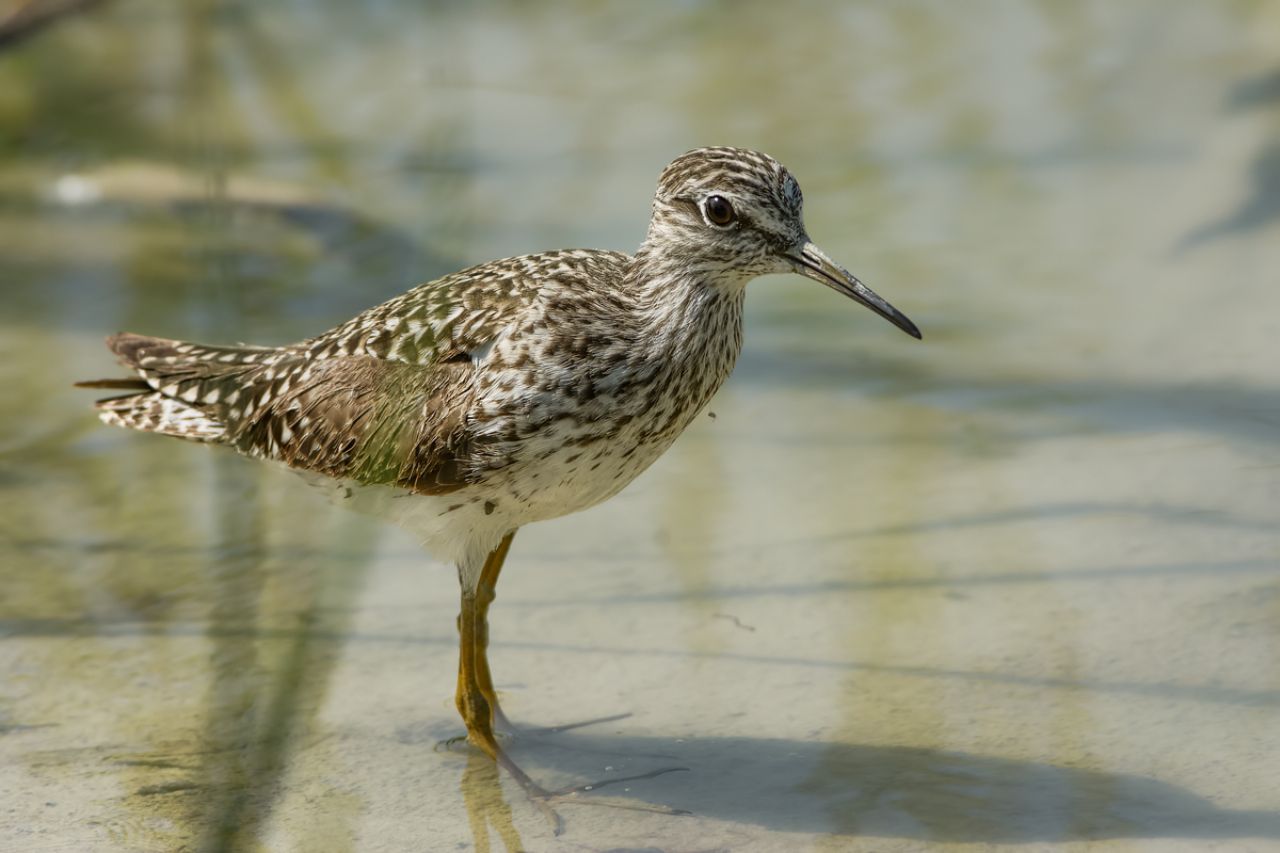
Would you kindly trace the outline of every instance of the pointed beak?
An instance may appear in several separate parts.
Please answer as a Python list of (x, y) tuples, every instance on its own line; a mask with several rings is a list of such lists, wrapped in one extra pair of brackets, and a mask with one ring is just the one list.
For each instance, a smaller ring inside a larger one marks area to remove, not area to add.
[(922, 335), (913, 322), (842, 267), (831, 259), (812, 242), (806, 241), (800, 248), (785, 255), (797, 273), (820, 282), (860, 303), (916, 339), (921, 339)]

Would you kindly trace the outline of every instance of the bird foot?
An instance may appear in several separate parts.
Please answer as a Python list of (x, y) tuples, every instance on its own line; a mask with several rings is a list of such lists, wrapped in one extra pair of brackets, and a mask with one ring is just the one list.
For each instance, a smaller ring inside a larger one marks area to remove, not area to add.
[[(567, 724), (541, 727), (520, 727), (512, 724), (505, 714), (495, 715), (494, 726), (494, 737), (500, 741), (506, 741), (525, 736), (542, 737), (553, 735), (593, 725), (603, 724), (629, 718), (632, 713), (621, 713)], [(469, 743), (467, 734), (463, 733), (438, 742), (436, 746), (436, 751), (453, 751), (456, 747)]]
[(457, 746), (468, 744), (468, 737), (465, 733), (439, 741), (435, 744), (434, 751), (439, 752), (445, 752), (454, 751)]
[(564, 829), (564, 820), (555, 809), (555, 805), (576, 805), (611, 808), (672, 816), (692, 816), (691, 811), (658, 804), (639, 802), (623, 799), (586, 796), (608, 786), (649, 779), (674, 772), (687, 772), (690, 768), (680, 767), (671, 767), (638, 774), (553, 790), (544, 789), (532, 783), (521, 783), (531, 802), (550, 823), (554, 834), (560, 836)]
[[(495, 735), (498, 740), (506, 742), (526, 737), (540, 739), (595, 725), (605, 724), (629, 718), (634, 714), (625, 712), (566, 724), (540, 727), (523, 727), (514, 725), (503, 715), (495, 718)], [(546, 746), (581, 754), (593, 754), (611, 756), (618, 755), (617, 750), (586, 747), (579, 743), (558, 743), (551, 741), (545, 741)], [(679, 756), (661, 753), (628, 753), (626, 758), (677, 761)], [(464, 734), (443, 743), (446, 747), (467, 739)]]
[[(675, 816), (690, 815), (689, 811), (663, 805), (646, 803), (611, 797), (603, 798), (595, 795), (601, 789), (626, 783), (651, 779), (668, 773), (689, 771), (687, 767), (667, 767), (636, 774), (555, 789), (546, 788), (536, 782), (492, 739), (485, 742), (469, 744), (491, 757), (521, 787), (532, 805), (548, 822), (554, 834), (558, 836), (564, 831), (564, 821), (555, 807), (566, 805), (593, 806)], [(449, 747), (462, 743), (469, 743), (466, 736), (446, 740), (437, 746)]]

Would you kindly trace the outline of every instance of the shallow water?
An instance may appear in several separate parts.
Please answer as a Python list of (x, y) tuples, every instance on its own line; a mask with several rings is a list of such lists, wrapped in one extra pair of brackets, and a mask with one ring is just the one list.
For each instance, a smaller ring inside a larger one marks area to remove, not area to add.
[[(567, 5), (554, 17), (518, 5), (186, 4), (117, 0), (0, 53), (0, 787), (0, 850), (557, 850), (1280, 849), (1280, 112), (1280, 4), (1268, 2), (765, 4)], [(567, 786), (677, 766), (686, 771), (602, 789), (597, 796), (691, 810), (686, 817), (569, 804), (559, 839), (517, 787), (452, 739), (456, 580), (398, 530), (327, 507), (294, 477), (224, 453), (99, 427), (72, 380), (111, 373), (103, 335), (121, 329), (201, 340), (282, 343), (315, 333), (419, 281), (488, 258), (568, 245), (635, 248), (661, 165), (698, 144), (737, 144), (774, 152), (802, 181), (810, 234), (924, 329), (920, 343), (810, 281), (777, 277), (751, 286), (746, 349), (734, 378), (664, 460), (605, 507), (520, 532), (494, 606), (492, 661), (507, 712), (528, 728), (629, 715), (559, 733), (529, 733), (510, 742), (514, 757), (546, 785)]]

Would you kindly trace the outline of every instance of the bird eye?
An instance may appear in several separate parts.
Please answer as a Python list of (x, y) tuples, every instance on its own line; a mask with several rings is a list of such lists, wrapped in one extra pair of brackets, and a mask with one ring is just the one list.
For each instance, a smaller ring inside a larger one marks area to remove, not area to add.
[(704, 210), (708, 220), (713, 224), (719, 226), (726, 226), (733, 222), (736, 216), (733, 206), (725, 197), (718, 195), (711, 195), (704, 201)]

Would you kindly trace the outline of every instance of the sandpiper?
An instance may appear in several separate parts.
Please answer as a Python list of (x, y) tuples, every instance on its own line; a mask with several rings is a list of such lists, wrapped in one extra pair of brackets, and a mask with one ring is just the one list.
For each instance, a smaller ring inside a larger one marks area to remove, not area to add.
[(501, 764), (535, 797), (550, 797), (507, 756), (493, 730), (501, 715), (487, 661), (487, 612), (513, 537), (520, 526), (586, 509), (616, 494), (663, 453), (729, 376), (741, 348), (744, 286), (760, 274), (796, 272), (858, 301), (915, 338), (921, 334), (910, 320), (823, 253), (805, 233), (800, 186), (786, 168), (765, 153), (714, 146), (684, 153), (661, 172), (646, 238), (634, 255), (602, 250), (564, 250), (491, 261), (423, 284), (314, 338), (286, 346), (210, 346), (132, 334), (114, 335), (107, 343), (135, 378), (81, 383), (125, 392), (97, 402), (100, 418), (109, 424), (233, 448), (244, 454), (283, 463), (331, 485), (338, 499), (406, 526), (437, 556), (455, 563), (461, 588), (460, 649), (456, 702), (471, 742)]

